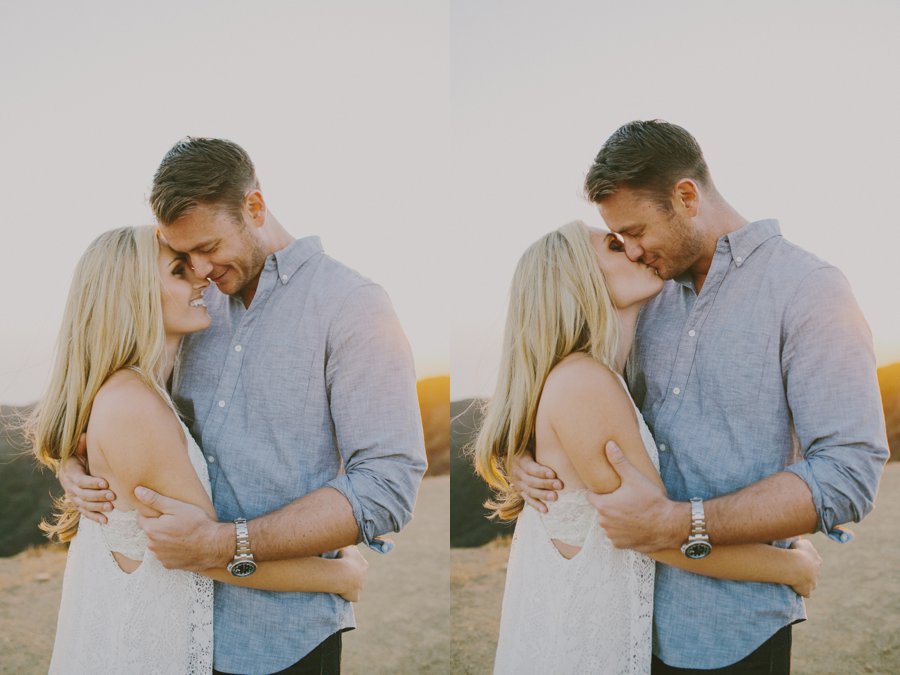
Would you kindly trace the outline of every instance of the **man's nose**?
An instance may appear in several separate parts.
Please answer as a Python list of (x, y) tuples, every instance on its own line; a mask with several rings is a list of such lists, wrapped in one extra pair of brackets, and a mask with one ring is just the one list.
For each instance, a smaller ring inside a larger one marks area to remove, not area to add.
[(212, 271), (213, 267), (206, 259), (195, 256), (191, 256), (190, 261), (195, 274), (200, 279), (206, 279)]
[(645, 252), (642, 247), (625, 237), (624, 245), (626, 256), (633, 262), (638, 262)]

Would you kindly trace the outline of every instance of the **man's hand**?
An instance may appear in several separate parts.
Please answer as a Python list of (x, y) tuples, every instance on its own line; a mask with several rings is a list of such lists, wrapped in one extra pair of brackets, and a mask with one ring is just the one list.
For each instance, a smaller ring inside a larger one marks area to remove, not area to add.
[(627, 459), (615, 442), (611, 441), (606, 444), (606, 454), (613, 468), (621, 479), (621, 486), (610, 494), (591, 494), (588, 498), (598, 511), (600, 524), (616, 548), (637, 550), (646, 554), (665, 549), (678, 549), (690, 534), (690, 504), (670, 501), (663, 490), (638, 471)]
[(66, 498), (76, 506), (81, 514), (98, 523), (105, 524), (107, 519), (103, 512), (113, 510), (112, 502), (116, 499), (115, 494), (109, 490), (107, 482), (101, 478), (96, 478), (88, 474), (87, 467), (87, 451), (86, 434), (81, 434), (74, 455), (62, 462), (58, 474), (58, 479), (65, 492)]
[(557, 497), (556, 491), (563, 489), (564, 485), (557, 477), (553, 470), (536, 462), (528, 453), (513, 459), (511, 473), (512, 484), (528, 505), (543, 513), (548, 512), (544, 501), (555, 501)]
[(204, 510), (197, 506), (161, 495), (151, 489), (139, 486), (135, 490), (135, 496), (143, 504), (161, 513), (158, 517), (139, 516), (139, 523), (149, 539), (148, 547), (165, 568), (198, 571), (227, 565), (234, 555), (234, 525), (227, 523), (220, 523), (210, 518)]

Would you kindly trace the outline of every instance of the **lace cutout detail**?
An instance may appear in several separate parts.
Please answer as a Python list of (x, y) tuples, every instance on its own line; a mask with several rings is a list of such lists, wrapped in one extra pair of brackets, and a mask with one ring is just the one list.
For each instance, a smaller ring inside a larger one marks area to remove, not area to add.
[(589, 531), (597, 521), (597, 512), (587, 500), (588, 490), (584, 489), (575, 489), (559, 491), (557, 501), (547, 503), (548, 513), (540, 514), (549, 537), (560, 541), (571, 546), (582, 547)]
[(138, 511), (124, 511), (115, 509), (107, 514), (108, 524), (101, 525), (100, 529), (103, 539), (110, 551), (120, 553), (125, 556), (136, 561), (141, 561), (147, 549), (147, 537), (137, 524)]

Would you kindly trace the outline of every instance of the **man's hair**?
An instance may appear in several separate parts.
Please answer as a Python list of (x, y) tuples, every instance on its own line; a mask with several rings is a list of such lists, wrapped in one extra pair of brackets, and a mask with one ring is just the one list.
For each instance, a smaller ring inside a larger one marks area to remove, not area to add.
[(630, 122), (617, 129), (602, 146), (586, 176), (584, 190), (587, 199), (598, 204), (624, 186), (646, 195), (665, 211), (671, 211), (672, 190), (677, 182), (684, 178), (690, 178), (705, 186), (711, 184), (709, 172), (700, 147), (695, 138), (682, 127), (660, 120)]
[(241, 209), (244, 197), (248, 191), (259, 187), (253, 163), (246, 152), (235, 143), (222, 139), (187, 137), (177, 143), (167, 152), (155, 174), (149, 202), (158, 222), (165, 225), (170, 224), (199, 205), (219, 205), (226, 209), (240, 222)]

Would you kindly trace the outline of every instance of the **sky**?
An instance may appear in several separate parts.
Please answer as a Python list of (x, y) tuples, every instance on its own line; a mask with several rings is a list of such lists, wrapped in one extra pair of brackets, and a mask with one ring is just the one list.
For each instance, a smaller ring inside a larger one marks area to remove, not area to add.
[(80, 254), (99, 233), (116, 227), (154, 222), (146, 201), (154, 171), (168, 148), (185, 135), (224, 137), (241, 144), (254, 160), (268, 206), (293, 236), (320, 235), (326, 252), (386, 287), (411, 344), (420, 377), (449, 371), (449, 262), (445, 254), (449, 224), (446, 200), (449, 147), (449, 10), (448, 3), (389, 0), (373, 3), (361, 0), (245, 3), (229, 0), (146, 3), (89, 1), (76, 3), (0, 3), (0, 198), (0, 283), (5, 292), (0, 331), (0, 404), (22, 404), (35, 400), (45, 386), (69, 281)]
[(898, 91), (900, 4), (892, 2), (845, 3), (830, 0), (738, 3), (706, 2), (624, 2), (507, 0), (455, 0), (451, 3), (450, 56), (452, 227), (453, 280), (451, 301), (452, 399), (491, 394), (494, 387), (509, 284), (517, 260), (528, 245), (548, 231), (577, 218), (603, 228), (599, 213), (580, 196), (584, 175), (606, 137), (629, 120), (661, 118), (687, 128), (700, 143), (719, 191), (747, 219), (778, 218), (784, 236), (843, 270), (872, 329), (879, 365), (900, 360), (900, 307), (897, 278), (900, 229), (895, 195), (900, 184), (900, 95)]

